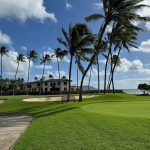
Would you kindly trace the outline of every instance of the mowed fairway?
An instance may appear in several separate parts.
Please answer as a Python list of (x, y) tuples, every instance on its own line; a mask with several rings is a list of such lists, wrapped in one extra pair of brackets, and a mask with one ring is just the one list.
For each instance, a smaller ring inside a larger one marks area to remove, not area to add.
[(62, 104), (58, 102), (30, 103), (24, 102), (22, 100), (29, 97), (24, 96), (6, 97), (4, 98), (8, 99), (4, 104), (0, 104), (0, 114), (5, 113), (24, 113), (30, 115), (34, 115), (35, 119), (26, 132), (16, 144), (13, 150), (150, 150), (150, 124), (149, 111), (150, 107), (149, 103), (150, 101), (150, 97), (134, 96), (126, 94), (108, 94), (106, 95), (102, 95), (89, 99), (83, 100), (85, 101), (81, 103), (77, 102), (71, 102)]
[(114, 103), (110, 102), (108, 103), (92, 104), (86, 105), (81, 107), (85, 110), (90, 112), (94, 112), (96, 113), (109, 115), (116, 116), (134, 117), (149, 118), (150, 118), (150, 101), (138, 101), (134, 102), (118, 102)]

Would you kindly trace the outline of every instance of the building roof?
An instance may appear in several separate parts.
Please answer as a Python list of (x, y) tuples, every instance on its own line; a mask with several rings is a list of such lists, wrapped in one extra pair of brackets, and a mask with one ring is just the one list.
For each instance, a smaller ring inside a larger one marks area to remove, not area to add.
[[(43, 82), (59, 82), (59, 79), (50, 79), (42, 81)], [(30, 84), (34, 83), (38, 83), (42, 82), (38, 80), (38, 81), (29, 82)], [(70, 81), (67, 79), (60, 79), (60, 81)]]

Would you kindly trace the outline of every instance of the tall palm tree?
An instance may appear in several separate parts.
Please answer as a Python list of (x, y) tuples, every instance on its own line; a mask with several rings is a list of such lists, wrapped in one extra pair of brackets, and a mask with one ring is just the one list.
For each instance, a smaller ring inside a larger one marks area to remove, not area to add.
[[(1, 59), (0, 57), (1, 61), (1, 73), (0, 77), (1, 81), (3, 77), (3, 73), (2, 66), (3, 68), (2, 63), (3, 61), (2, 60), (3, 56), (7, 55), (9, 51), (7, 50), (5, 46), (1, 46), (0, 49), (0, 53)], [(2, 94), (2, 86), (1, 88), (1, 96)]]
[[(140, 3), (144, 0), (110, 0), (103, 0), (103, 5), (104, 15), (98, 14), (94, 14), (87, 17), (86, 18), (87, 21), (91, 21), (96, 20), (103, 19), (103, 22), (100, 28), (98, 35), (98, 40), (95, 53), (94, 53), (90, 63), (88, 64), (87, 68), (86, 68), (81, 80), (81, 84), (82, 86), (83, 82), (83, 81), (87, 73), (94, 61), (96, 56), (97, 56), (98, 51), (101, 45), (101, 42), (106, 29), (109, 24), (114, 22), (120, 22), (121, 24), (128, 23), (135, 21), (150, 21), (150, 18), (146, 17), (143, 17), (137, 14), (137, 10), (144, 8), (142, 7), (147, 7), (147, 5), (144, 5)], [(80, 87), (80, 94), (79, 98), (81, 102), (82, 100), (82, 87), (81, 85)], [(104, 90), (106, 89), (104, 85)]]
[[(114, 30), (113, 37), (113, 44), (116, 45), (114, 49), (114, 50), (116, 53), (118, 48), (118, 54), (116, 55), (112, 55), (112, 51), (111, 54), (111, 64), (110, 79), (108, 83), (108, 87), (110, 90), (110, 86), (112, 82), (113, 91), (114, 93), (114, 83), (113, 78), (115, 69), (118, 64), (119, 60), (120, 60), (119, 56), (122, 49), (122, 48), (127, 49), (128, 53), (130, 51), (129, 47), (132, 47), (137, 48), (136, 44), (138, 43), (134, 42), (137, 40), (138, 31), (139, 32), (145, 31), (144, 30), (138, 27), (134, 27), (132, 24), (128, 24), (120, 25), (118, 22), (116, 29)], [(121, 34), (116, 34), (119, 32)]]
[[(70, 97), (71, 83), (71, 74), (72, 70), (73, 58), (75, 58), (80, 55), (81, 57), (83, 54), (83, 48), (85, 52), (85, 48), (89, 43), (89, 41), (93, 40), (93, 36), (91, 32), (87, 27), (85, 24), (77, 24), (73, 26), (70, 24), (68, 32), (66, 32), (62, 27), (62, 32), (64, 36), (64, 39), (58, 38), (57, 38), (60, 44), (63, 44), (66, 49), (66, 50), (70, 55), (69, 73), (69, 83), (68, 98)], [(81, 53), (82, 51), (82, 55)]]
[(44, 78), (45, 71), (45, 67), (46, 63), (50, 63), (51, 61), (51, 56), (48, 54), (46, 54), (42, 56), (41, 60), (41, 64), (43, 64), (44, 68), (43, 66), (43, 71), (40, 85), (40, 95), (41, 93), (41, 88)]
[(54, 51), (54, 55), (51, 55), (53, 56), (51, 57), (56, 56), (57, 61), (57, 65), (59, 77), (59, 91), (61, 95), (61, 80), (60, 82), (61, 77), (60, 73), (60, 69), (59, 58), (61, 60), (66, 56), (68, 52), (65, 50), (61, 50), (60, 48), (56, 48)]
[(28, 88), (29, 80), (30, 76), (29, 78), (30, 73), (31, 61), (35, 62), (38, 56), (37, 52), (34, 50), (30, 50), (32, 51), (28, 51), (27, 56), (29, 64), (28, 69), (27, 83), (27, 96), (28, 94)]
[[(16, 57), (17, 67), (14, 80), (14, 85), (16, 83), (18, 71), (20, 63), (21, 62), (26, 62), (25, 59), (24, 55), (22, 54), (18, 54), (17, 59)], [(14, 91), (15, 85), (13, 87), (13, 94), (14, 96)]]

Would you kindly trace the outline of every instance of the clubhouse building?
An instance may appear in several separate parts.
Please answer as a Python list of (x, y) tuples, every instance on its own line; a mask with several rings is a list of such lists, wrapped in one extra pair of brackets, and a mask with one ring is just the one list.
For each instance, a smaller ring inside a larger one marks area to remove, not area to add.
[(41, 88), (41, 92), (45, 93), (54, 92), (59, 92), (61, 87), (61, 92), (67, 92), (69, 88), (69, 80), (67, 79), (59, 79), (61, 80), (57, 79), (48, 79), (50, 80), (45, 80), (41, 82), (42, 81), (38, 81), (30, 82), (29, 87), (29, 92), (33, 93), (40, 92), (40, 88)]

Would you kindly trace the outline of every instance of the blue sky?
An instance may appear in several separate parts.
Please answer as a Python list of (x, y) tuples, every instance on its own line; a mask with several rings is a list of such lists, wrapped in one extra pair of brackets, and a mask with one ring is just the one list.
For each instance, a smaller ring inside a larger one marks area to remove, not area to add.
[[(69, 0), (28, 0), (23, 1), (21, 0), (0, 0), (0, 45), (8, 45), (10, 52), (9, 57), (4, 58), (4, 64), (3, 62), (4, 72), (4, 76), (14, 78), (16, 66), (15, 60), (18, 53), (26, 54), (26, 49), (30, 50), (35, 49), (39, 53), (39, 57), (41, 57), (43, 53), (49, 52), (51, 55), (54, 48), (61, 47), (57, 41), (57, 37), (62, 37), (61, 29), (63, 26), (66, 30), (70, 23), (86, 23), (84, 19), (87, 16), (94, 13), (103, 13), (102, 9), (101, 0), (75, 0), (77, 1)], [(140, 26), (146, 29), (147, 31), (139, 34), (138, 41), (139, 45), (139, 49), (131, 49), (130, 53), (123, 49), (121, 55), (122, 61), (121, 67), (117, 69), (115, 77), (116, 88), (137, 88), (137, 83), (150, 82), (150, 24), (146, 24), (136, 23), (136, 25)], [(30, 80), (33, 80), (35, 76), (40, 76), (42, 72), (42, 65), (41, 67), (38, 62), (36, 64), (32, 64)], [(55, 58), (52, 63), (47, 65), (46, 72), (46, 76), (53, 74), (57, 79), (57, 66)], [(68, 76), (69, 59), (68, 55), (61, 63), (61, 74)], [(26, 78), (27, 74), (28, 63), (25, 63), (20, 66), (18, 77), (22, 77)], [(88, 24), (89, 28), (96, 34), (100, 26), (100, 22), (93, 22)], [(97, 72), (96, 67), (93, 66), (92, 76), (92, 80), (91, 85), (97, 87)], [(104, 60), (104, 58), (100, 55), (101, 81), (101, 89), (103, 86)], [(73, 84), (76, 84), (76, 66), (77, 65), (73, 64), (72, 76)], [(147, 9), (136, 12), (142, 15), (146, 15), (150, 16)], [(143, 2), (150, 5), (150, 1), (146, 0)], [(88, 80), (88, 75), (85, 80), (84, 84), (87, 84)], [(110, 26), (107, 30), (111, 30)]]

